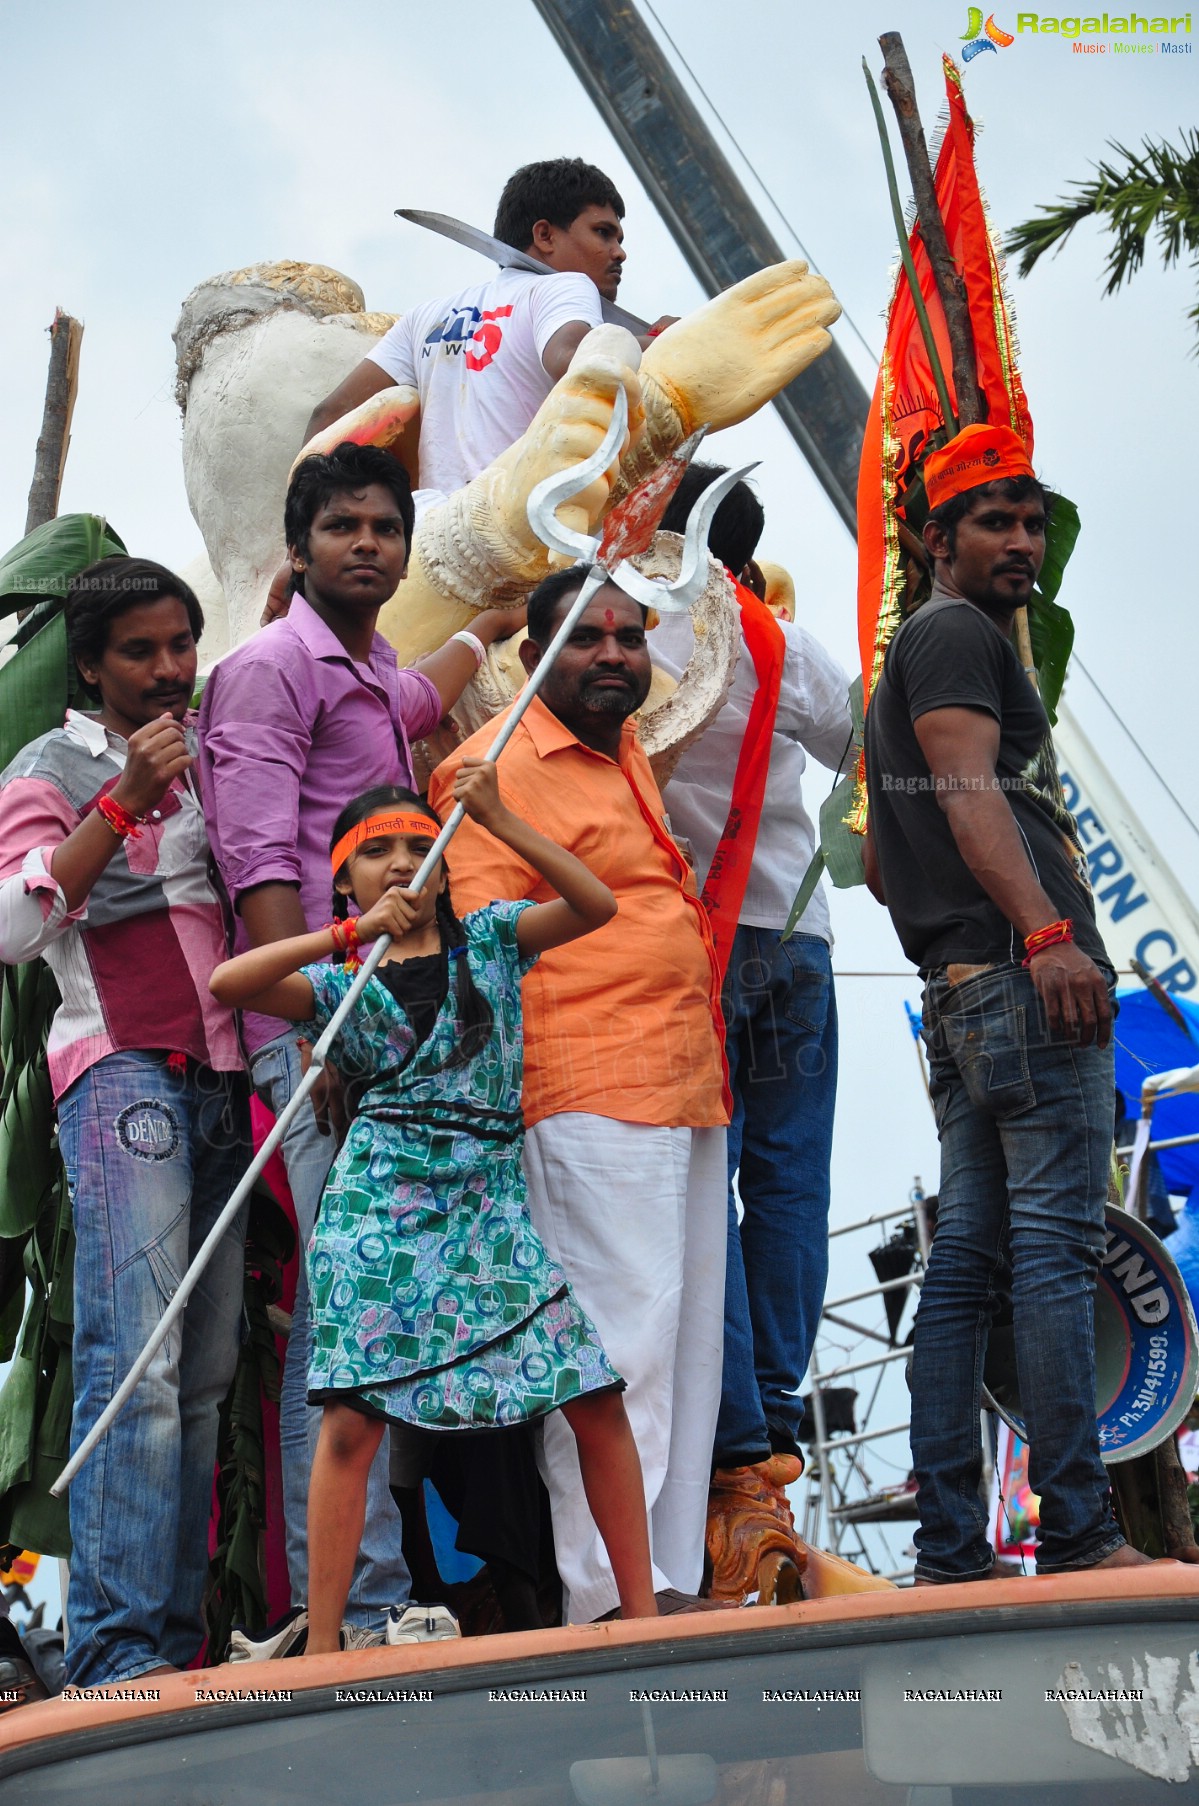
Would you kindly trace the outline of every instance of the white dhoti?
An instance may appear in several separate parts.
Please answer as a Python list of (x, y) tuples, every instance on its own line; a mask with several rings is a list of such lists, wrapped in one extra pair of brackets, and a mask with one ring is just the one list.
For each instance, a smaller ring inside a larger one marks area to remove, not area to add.
[[(545, 1119), (527, 1132), (524, 1160), (531, 1220), (598, 1330), (608, 1357), (628, 1384), (624, 1398), (643, 1472), (656, 1590), (671, 1587), (694, 1594), (701, 1584), (711, 1456), (721, 1392), (728, 1184), (725, 1128), (668, 1128), (613, 1120), (587, 1113), (565, 1113)], [(584, 1494), (573, 1434), (559, 1412), (545, 1419), (541, 1464), (551, 1503), (566, 1622), (589, 1622), (618, 1605), (617, 1585)]]

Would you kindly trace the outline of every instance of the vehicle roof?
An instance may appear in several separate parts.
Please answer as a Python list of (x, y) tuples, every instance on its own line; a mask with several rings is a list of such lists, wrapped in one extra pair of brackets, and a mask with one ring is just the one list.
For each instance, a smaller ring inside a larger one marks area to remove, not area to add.
[(142, 1720), (146, 1737), (155, 1736), (154, 1721), (187, 1712), (199, 1729), (212, 1712), (227, 1718), (232, 1702), (197, 1696), (229, 1689), (252, 1694), (289, 1691), (293, 1702), (305, 1693), (398, 1680), (414, 1685), (427, 1684), (427, 1677), (485, 1668), (489, 1687), (514, 1683), (521, 1667), (555, 1658), (585, 1658), (590, 1666), (604, 1654), (651, 1659), (654, 1646), (703, 1659), (704, 1645), (719, 1639), (727, 1656), (729, 1635), (744, 1637), (750, 1654), (754, 1637), (802, 1627), (816, 1634), (877, 1622), (885, 1640), (902, 1638), (906, 1627), (921, 1636), (934, 1635), (942, 1622), (954, 1635), (1018, 1629), (1024, 1613), (1031, 1621), (1050, 1607), (1086, 1619), (1102, 1607), (1192, 1603), (1199, 1614), (1199, 1566), (1165, 1562), (1119, 1570), (843, 1595), (786, 1605), (596, 1624), (212, 1668), (145, 1677), (121, 1684), (128, 1690), (157, 1689), (158, 1700), (62, 1697), (20, 1708), (0, 1718), (0, 1758), (22, 1746)]

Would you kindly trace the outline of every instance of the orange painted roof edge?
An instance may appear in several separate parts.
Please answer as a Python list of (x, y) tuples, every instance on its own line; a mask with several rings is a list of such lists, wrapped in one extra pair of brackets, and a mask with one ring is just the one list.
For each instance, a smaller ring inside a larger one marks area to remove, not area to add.
[(72, 1732), (191, 1711), (200, 1714), (228, 1701), (203, 1698), (204, 1693), (290, 1691), (291, 1695), (338, 1686), (363, 1686), (388, 1680), (419, 1686), (424, 1675), (494, 1664), (518, 1665), (547, 1658), (657, 1643), (696, 1643), (732, 1632), (754, 1634), (788, 1627), (884, 1622), (900, 1630), (904, 1621), (968, 1609), (1042, 1607), (1051, 1604), (1192, 1599), (1199, 1614), (1199, 1566), (1161, 1563), (1151, 1567), (847, 1595), (789, 1605), (578, 1626), (252, 1664), (232, 1664), (120, 1683), (117, 1690), (158, 1689), (158, 1700), (60, 1698), (16, 1709), (0, 1719), (0, 1753)]

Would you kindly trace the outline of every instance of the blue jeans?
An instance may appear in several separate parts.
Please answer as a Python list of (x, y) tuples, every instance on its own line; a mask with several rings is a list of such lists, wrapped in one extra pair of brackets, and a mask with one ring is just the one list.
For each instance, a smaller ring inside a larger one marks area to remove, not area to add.
[(918, 1487), (917, 1574), (926, 1578), (977, 1579), (992, 1565), (986, 1510), (978, 1494), (981, 1469), (980, 1394), (988, 1333), (1009, 1243), (1018, 1377), (1029, 1440), (1031, 1486), (1042, 1500), (1038, 1571), (1091, 1565), (1121, 1545), (1097, 1438), (1093, 1313), (1114, 1123), (1113, 1049), (1081, 1048), (1049, 1033), (1032, 979), (1019, 965), (1003, 963), (952, 986), (942, 971), (931, 976), (924, 993), (924, 1030), (941, 1151), (941, 1179), (935, 1236), (915, 1324), (911, 1442)]
[[(162, 1663), (185, 1667), (200, 1650), (219, 1409), (236, 1366), (244, 1277), (245, 1210), (222, 1239), (184, 1311), (128, 1403), (70, 1488), (71, 1565), (67, 1612), (66, 1680), (73, 1685), (95, 1685), (133, 1678)], [(75, 1234), (72, 1450), (76, 1448), (133, 1364), (249, 1161), (248, 1094), (244, 1077), (189, 1065), (186, 1073), (172, 1073), (162, 1052), (123, 1052), (104, 1057), (79, 1078), (58, 1104), (59, 1136), (72, 1200)]]
[[(727, 1468), (764, 1460), (773, 1451), (795, 1451), (804, 1408), (797, 1393), (810, 1359), (824, 1297), (828, 1266), (829, 1173), (837, 1076), (838, 1034), (830, 948), (821, 937), (797, 933), (784, 943), (779, 931), (742, 925), (737, 929), (723, 997), (734, 1112), (727, 1139), (730, 1177), (722, 1397), (713, 1464)], [(744, 1219), (738, 1224), (731, 1182), (737, 1169)]]
[[(306, 1603), (308, 1587), (307, 1508), (310, 1475), (322, 1413), (307, 1404), (307, 1384), (312, 1345), (306, 1258), (301, 1258), (281, 1390), (280, 1433), (287, 1560), (293, 1603)], [(388, 1486), (389, 1448), (385, 1437), (369, 1472), (364, 1533), (345, 1612), (346, 1623), (380, 1629), (390, 1606), (408, 1600), (412, 1582), (401, 1549), (401, 1520)], [(337, 1149), (334, 1137), (320, 1132), (311, 1104), (304, 1104), (287, 1130), (281, 1147), (296, 1211), (301, 1250), (305, 1252), (316, 1222), (321, 1196)], [(301, 1063), (294, 1033), (264, 1045), (250, 1060), (254, 1085), (272, 1111), (280, 1114), (301, 1080)]]

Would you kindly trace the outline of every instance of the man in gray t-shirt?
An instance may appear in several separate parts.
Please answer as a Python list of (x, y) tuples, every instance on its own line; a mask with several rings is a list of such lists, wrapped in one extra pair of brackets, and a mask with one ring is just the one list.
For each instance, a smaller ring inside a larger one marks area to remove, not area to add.
[(1112, 974), (1098, 932), (1075, 827), (1061, 801), (1045, 712), (1009, 641), (1016, 610), (1029, 602), (1045, 553), (1047, 499), (1018, 436), (1007, 427), (973, 426), (926, 459), (925, 483), (931, 510), (923, 538), (936, 572), (932, 600), (896, 631), (866, 716), (866, 762), (871, 821), (866, 872), (874, 894), (887, 903), (905, 949), (925, 976), (923, 1023), (942, 1158), (937, 1229), (915, 1325), (911, 1443), (918, 1486), (917, 1585), (989, 1579), (997, 1572), (981, 1501), (980, 1391), (987, 1339), (1004, 1263), (1010, 1258), (1016, 1346), (1033, 1490), (1041, 1496), (1038, 1572), (1121, 1566), (1147, 1559), (1125, 1545), (1113, 1515), (1096, 1427), (1093, 1310), (1113, 1133)]

